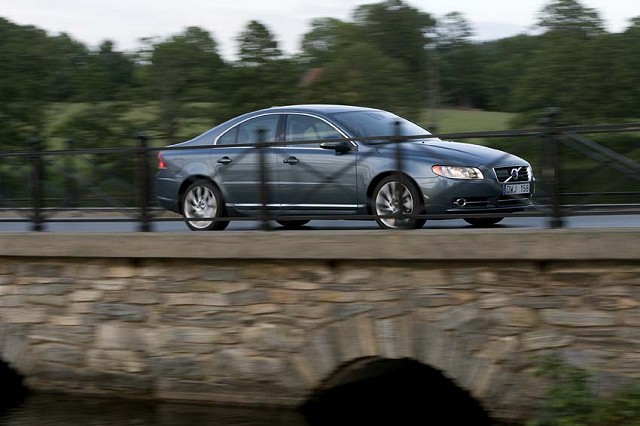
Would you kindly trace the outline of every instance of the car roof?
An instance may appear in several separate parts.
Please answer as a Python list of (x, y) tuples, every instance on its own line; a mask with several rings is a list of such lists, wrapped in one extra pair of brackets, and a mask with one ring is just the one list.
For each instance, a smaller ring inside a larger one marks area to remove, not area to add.
[(311, 112), (328, 114), (340, 112), (358, 111), (367, 110), (377, 110), (373, 108), (350, 105), (330, 104), (301, 104), (297, 105), (275, 106), (260, 111), (265, 112), (267, 111), (272, 112)]

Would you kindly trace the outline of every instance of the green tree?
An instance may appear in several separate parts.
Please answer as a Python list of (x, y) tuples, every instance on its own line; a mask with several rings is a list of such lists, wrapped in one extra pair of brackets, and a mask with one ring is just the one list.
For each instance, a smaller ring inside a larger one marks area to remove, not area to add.
[(282, 53), (275, 38), (268, 28), (258, 21), (250, 21), (237, 39), (238, 43), (238, 61), (232, 64), (225, 73), (224, 118), (229, 118), (253, 110), (283, 104), (295, 103), (297, 99), (296, 86), (299, 75), (299, 69), (293, 60), (282, 57)]
[(50, 97), (50, 101), (66, 102), (80, 99), (83, 100), (82, 85), (83, 76), (86, 71), (89, 62), (90, 54), (89, 49), (83, 44), (73, 39), (67, 33), (63, 33), (50, 39), (53, 44), (53, 51), (56, 53), (58, 65), (50, 69), (51, 74)]
[(530, 58), (536, 48), (538, 37), (525, 35), (511, 37), (475, 45), (474, 48), (480, 56), (479, 60), (482, 65), (482, 71), (478, 74), (477, 79), (483, 87), (483, 92), (486, 97), (484, 105), (488, 110), (517, 112), (517, 98), (514, 94), (515, 89), (529, 65)]
[(375, 44), (364, 38), (362, 28), (358, 25), (333, 19), (319, 19), (312, 24), (312, 30), (303, 37), (303, 57), (308, 67), (306, 77), (301, 84), (300, 92), (303, 102), (343, 103), (383, 108), (388, 109), (415, 119), (420, 119), (421, 94), (415, 88), (406, 64), (399, 60), (389, 57)]
[(46, 102), (52, 98), (52, 74), (51, 70), (56, 68), (59, 62), (54, 49), (45, 32), (31, 26), (18, 26), (0, 17), (0, 77), (0, 148), (4, 150), (16, 147), (23, 148), (26, 137), (39, 135), (42, 131), (45, 116), (44, 109)]
[(134, 62), (124, 54), (114, 50), (114, 45), (112, 41), (107, 40), (102, 42), (97, 51), (90, 54), (88, 60), (88, 64), (83, 77), (83, 99), (96, 102), (99, 101), (112, 101), (126, 96), (135, 85), (134, 78)]
[(542, 8), (537, 25), (548, 30), (536, 39), (536, 46), (529, 58), (528, 65), (513, 92), (517, 110), (530, 117), (549, 105), (563, 108), (565, 120), (576, 122), (590, 122), (606, 119), (610, 114), (607, 95), (618, 84), (611, 79), (610, 73), (614, 66), (613, 59), (615, 55), (609, 49), (614, 41), (603, 31), (602, 22), (595, 10), (584, 7), (574, 0), (557, 0)]
[(598, 13), (595, 9), (585, 7), (579, 2), (575, 0), (554, 0), (542, 8), (538, 15), (538, 19), (537, 26), (547, 31), (553, 31), (577, 34), (588, 37), (602, 34), (605, 32), (603, 22)]
[(454, 106), (483, 108), (487, 105), (482, 91), (483, 87), (478, 75), (483, 73), (479, 50), (470, 42), (474, 32), (471, 25), (460, 12), (451, 12), (443, 17), (438, 23), (437, 30), (438, 35), (436, 52), (438, 57), (439, 67), (439, 83), (445, 104)]
[(389, 57), (400, 61), (405, 64), (413, 79), (425, 81), (428, 75), (427, 70), (428, 60), (425, 49), (426, 45), (430, 42), (429, 33), (433, 32), (436, 22), (430, 15), (412, 7), (400, 0), (387, 0), (379, 3), (363, 5), (357, 8), (354, 13), (354, 23), (359, 26), (364, 37), (379, 48), (382, 53)]
[(219, 54), (217, 44), (208, 32), (198, 27), (189, 27), (182, 33), (171, 37), (167, 40), (155, 44), (151, 57), (153, 86), (160, 103), (160, 122), (169, 140), (176, 140), (180, 125), (180, 120), (185, 117), (185, 105), (189, 102), (211, 102), (215, 100), (215, 96), (225, 64)]
[(281, 58), (282, 54), (274, 37), (267, 27), (257, 21), (254, 20), (249, 22), (245, 30), (238, 36), (239, 48), (239, 61), (242, 65), (255, 66), (259, 66), (268, 64)]

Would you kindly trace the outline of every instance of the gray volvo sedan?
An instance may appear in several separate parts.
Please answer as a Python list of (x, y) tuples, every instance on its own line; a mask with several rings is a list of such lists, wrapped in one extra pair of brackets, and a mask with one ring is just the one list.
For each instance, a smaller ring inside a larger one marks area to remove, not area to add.
[(501, 221), (505, 213), (515, 212), (531, 207), (535, 181), (530, 163), (506, 152), (477, 145), (440, 140), (421, 127), (388, 111), (363, 107), (340, 105), (295, 105), (269, 108), (248, 113), (225, 122), (186, 142), (168, 146), (158, 153), (157, 198), (162, 207), (183, 215), (191, 230), (223, 230), (234, 217), (260, 217), (264, 208), (283, 226), (291, 228), (300, 227), (308, 222), (305, 217), (371, 217), (383, 228), (420, 228), (425, 224), (427, 215), (471, 215), (464, 220), (473, 225), (488, 226)]

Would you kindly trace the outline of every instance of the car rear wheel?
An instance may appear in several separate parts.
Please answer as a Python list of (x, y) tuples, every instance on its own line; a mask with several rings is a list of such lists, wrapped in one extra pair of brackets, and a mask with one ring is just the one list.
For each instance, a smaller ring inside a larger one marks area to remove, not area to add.
[(423, 214), (423, 205), (421, 201), (421, 195), (419, 191), (412, 182), (405, 178), (399, 178), (396, 176), (389, 176), (380, 181), (373, 192), (372, 203), (372, 210), (376, 216), (375, 220), (381, 228), (394, 229), (414, 229), (421, 228), (427, 220), (413, 216)]
[(465, 221), (470, 224), (474, 226), (481, 227), (487, 227), (496, 224), (504, 219), (503, 217), (478, 217), (474, 218), (464, 218)]
[(309, 222), (309, 220), (277, 220), (276, 222), (285, 228), (290, 229), (298, 229), (300, 228)]
[(204, 180), (198, 180), (190, 185), (186, 191), (183, 198), (182, 207), (183, 214), (187, 225), (191, 230), (199, 231), (212, 230), (223, 230), (228, 226), (229, 222), (216, 219), (224, 216), (224, 205), (222, 197), (219, 191), (211, 182)]

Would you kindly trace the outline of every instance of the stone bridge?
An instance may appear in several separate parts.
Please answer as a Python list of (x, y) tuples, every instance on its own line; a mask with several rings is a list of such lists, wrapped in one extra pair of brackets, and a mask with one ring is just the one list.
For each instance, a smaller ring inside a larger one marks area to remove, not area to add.
[(282, 406), (299, 405), (318, 390), (355, 380), (366, 365), (384, 359), (410, 359), (440, 371), (445, 377), (475, 398), (494, 419), (513, 421), (532, 415), (544, 392), (545, 383), (531, 373), (545, 355), (554, 354), (575, 365), (593, 370), (600, 382), (612, 387), (629, 377), (640, 377), (640, 231), (636, 229), (600, 230), (495, 230), (344, 231), (339, 233), (308, 231), (169, 234), (0, 234), (0, 360), (22, 376), (30, 389), (139, 398)]

